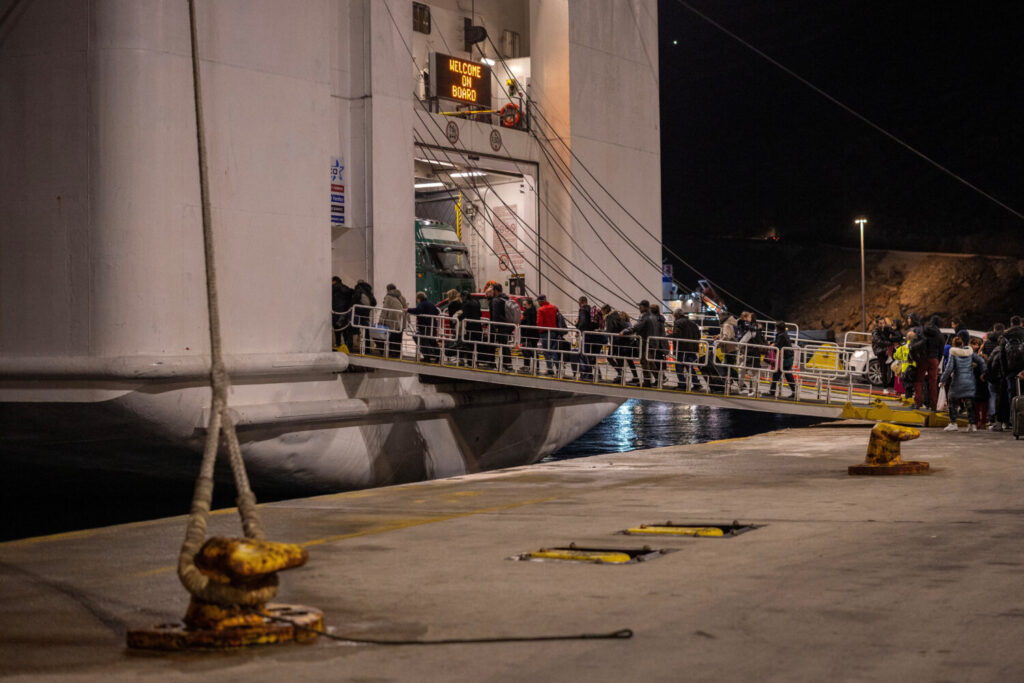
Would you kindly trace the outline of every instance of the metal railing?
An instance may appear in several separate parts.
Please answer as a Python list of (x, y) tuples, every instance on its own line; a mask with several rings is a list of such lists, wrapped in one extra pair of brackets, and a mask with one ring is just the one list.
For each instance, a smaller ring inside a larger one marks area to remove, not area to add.
[[(463, 320), (444, 315), (418, 316), (380, 307), (354, 306), (343, 317), (352, 330), (358, 337), (350, 348), (352, 354), (382, 357), (398, 361), (434, 364), (566, 382), (640, 387), (658, 390), (823, 404), (869, 403), (878, 397), (869, 385), (855, 383), (849, 364), (853, 350), (831, 343), (809, 343), (784, 347), (709, 339), (685, 340), (667, 336), (642, 338), (635, 335), (511, 324), (486, 320)], [(796, 395), (782, 397), (782, 390), (792, 377)], [(769, 390), (778, 385), (778, 396)]]

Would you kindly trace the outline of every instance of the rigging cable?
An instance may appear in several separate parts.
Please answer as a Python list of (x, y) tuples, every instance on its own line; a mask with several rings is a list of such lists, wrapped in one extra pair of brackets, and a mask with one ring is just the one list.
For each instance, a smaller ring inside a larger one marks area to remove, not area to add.
[[(650, 237), (655, 240), (671, 255), (700, 278), (705, 280), (714, 286), (716, 290), (730, 297), (765, 318), (772, 320), (773, 318), (751, 304), (733, 294), (704, 274), (688, 262), (657, 237), (602, 184), (575, 152), (567, 145), (562, 137), (555, 136), (576, 162), (609, 198), (638, 226)], [(498, 57), (498, 59), (507, 74), (525, 94), (525, 90), (495, 46), (493, 42), (489, 40)], [(535, 100), (527, 96), (527, 103), (532, 105), (533, 110), (545, 125), (552, 125)], [(534, 136), (543, 147), (546, 141)], [(686, 285), (674, 279), (677, 284)], [(584, 188), (583, 193), (589, 194)], [(639, 250), (632, 243), (633, 248)]]
[(851, 115), (931, 165), (1020, 219), (1024, 220), (1024, 215), (988, 193), (984, 191), (877, 124), (782, 64), (698, 10), (683, 0), (676, 0), (680, 5), (784, 72)]

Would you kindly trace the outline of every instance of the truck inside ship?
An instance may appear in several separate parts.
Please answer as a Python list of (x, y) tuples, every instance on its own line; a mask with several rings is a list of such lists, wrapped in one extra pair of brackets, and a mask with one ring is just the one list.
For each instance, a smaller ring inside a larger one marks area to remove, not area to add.
[(434, 220), (417, 218), (415, 222), (416, 252), (416, 290), (425, 292), (430, 301), (437, 302), (445, 298), (445, 293), (450, 290), (476, 292), (476, 287), (474, 277), (470, 267), (469, 253), (454, 227), (446, 223)]

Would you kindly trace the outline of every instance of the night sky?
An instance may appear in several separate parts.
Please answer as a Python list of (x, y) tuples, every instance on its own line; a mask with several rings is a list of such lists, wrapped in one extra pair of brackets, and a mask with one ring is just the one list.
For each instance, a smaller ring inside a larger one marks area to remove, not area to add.
[[(867, 247), (954, 250), (952, 237), (967, 231), (980, 236), (977, 250), (990, 252), (1024, 237), (1024, 221), (973, 192), (858, 120), (672, 0), (659, 1), (664, 239), (674, 249), (684, 249), (690, 237), (709, 235), (755, 238), (775, 228), (784, 242), (856, 245), (857, 230), (852, 221), (859, 213), (869, 218)], [(1022, 107), (1024, 2), (941, 3), (832, 0), (692, 0), (689, 4), (855, 110), (1019, 212), (1024, 213)]]

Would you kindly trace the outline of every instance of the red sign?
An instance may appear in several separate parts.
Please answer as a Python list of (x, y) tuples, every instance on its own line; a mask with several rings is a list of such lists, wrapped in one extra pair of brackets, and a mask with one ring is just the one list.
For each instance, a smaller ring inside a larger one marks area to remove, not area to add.
[(344, 185), (336, 184), (331, 184), (331, 191), (334, 192), (344, 192)]

